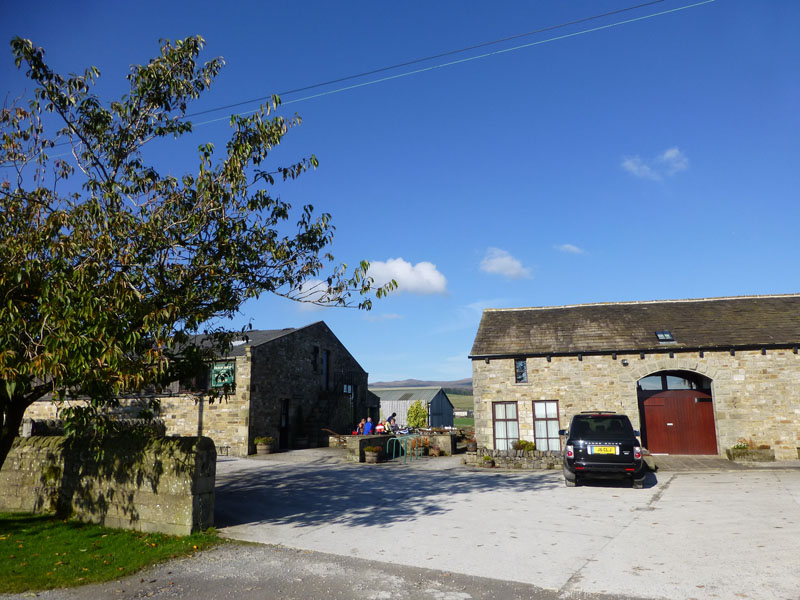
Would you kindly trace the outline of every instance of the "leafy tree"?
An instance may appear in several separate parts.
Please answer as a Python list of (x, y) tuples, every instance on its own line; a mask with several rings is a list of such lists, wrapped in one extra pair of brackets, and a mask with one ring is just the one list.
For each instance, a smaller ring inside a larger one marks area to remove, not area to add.
[(409, 427), (420, 428), (426, 427), (428, 423), (428, 410), (421, 400), (417, 400), (409, 406), (407, 414), (407, 423)]
[[(134, 66), (128, 76), (129, 92), (107, 105), (90, 91), (100, 71), (91, 67), (82, 75), (61, 76), (47, 67), (43, 50), (17, 37), (11, 43), (15, 64), (24, 67), (35, 88), (31, 95), (4, 105), (0, 112), (0, 370), (0, 467), (6, 458), (25, 411), (34, 401), (48, 397), (65, 404), (70, 432), (87, 431), (100, 435), (110, 426), (103, 410), (117, 405), (120, 395), (182, 379), (196, 372), (211, 355), (227, 348), (234, 332), (217, 327), (205, 332), (205, 323), (234, 315), (245, 300), (266, 292), (321, 305), (371, 307), (371, 294), (381, 297), (396, 285), (374, 286), (364, 261), (350, 272), (327, 252), (335, 232), (329, 214), (314, 215), (311, 205), (295, 213), (287, 203), (269, 193), (276, 180), (291, 180), (318, 164), (314, 155), (289, 166), (263, 167), (270, 152), (301, 119), (274, 115), (280, 101), (276, 95), (252, 117), (231, 116), (232, 135), (220, 157), (211, 143), (199, 146), (197, 171), (180, 177), (162, 174), (146, 161), (143, 147), (154, 140), (176, 138), (193, 130), (185, 116), (189, 103), (209, 87), (224, 64), (220, 57), (200, 65), (196, 60), (205, 42), (198, 36), (174, 42), (162, 41), (159, 54), (146, 65)], [(206, 334), (211, 344), (194, 343), (198, 333)], [(296, 213), (296, 228), (286, 223)]]

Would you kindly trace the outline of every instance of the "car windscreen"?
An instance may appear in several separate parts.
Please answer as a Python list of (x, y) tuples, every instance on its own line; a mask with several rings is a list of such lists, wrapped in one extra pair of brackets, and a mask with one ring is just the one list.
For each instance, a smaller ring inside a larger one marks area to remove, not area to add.
[(571, 437), (582, 439), (625, 440), (634, 437), (633, 429), (629, 419), (623, 416), (604, 416), (600, 417), (575, 417), (572, 424), (572, 428), (570, 432)]

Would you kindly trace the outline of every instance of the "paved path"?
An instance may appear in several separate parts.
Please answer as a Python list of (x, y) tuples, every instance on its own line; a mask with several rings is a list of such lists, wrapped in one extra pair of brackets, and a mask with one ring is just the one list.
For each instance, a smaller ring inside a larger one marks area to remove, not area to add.
[(94, 599), (135, 600), (146, 598), (157, 600), (189, 599), (194, 600), (518, 600), (641, 600), (625, 596), (567, 595), (515, 582), (506, 582), (442, 571), (397, 565), (356, 558), (268, 545), (236, 545), (230, 544), (187, 558), (174, 560), (122, 579), (106, 583), (37, 593), (0, 596), (4, 600), (27, 600), (34, 596), (43, 600), (75, 600)]
[(649, 598), (712, 598), (797, 599), (800, 588), (800, 470), (782, 469), (691, 472), (660, 472), (648, 475), (645, 490), (634, 490), (618, 482), (600, 482), (566, 489), (560, 472), (516, 473), (468, 470), (458, 464), (458, 457), (433, 459), (412, 466), (347, 464), (328, 450), (273, 455), (265, 460), (231, 459), (218, 463), (217, 522), (223, 534), (241, 540), (284, 545), (290, 547), (529, 584), (571, 595), (580, 593), (619, 594)]

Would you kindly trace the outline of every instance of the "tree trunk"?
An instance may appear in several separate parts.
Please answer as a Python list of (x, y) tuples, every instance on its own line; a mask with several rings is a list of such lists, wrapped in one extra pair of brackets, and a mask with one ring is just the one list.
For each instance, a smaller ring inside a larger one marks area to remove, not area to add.
[(22, 398), (12, 398), (4, 408), (2, 416), (2, 427), (0, 427), (0, 469), (1, 469), (9, 453), (15, 437), (17, 437), (24, 413), (29, 404), (25, 404)]

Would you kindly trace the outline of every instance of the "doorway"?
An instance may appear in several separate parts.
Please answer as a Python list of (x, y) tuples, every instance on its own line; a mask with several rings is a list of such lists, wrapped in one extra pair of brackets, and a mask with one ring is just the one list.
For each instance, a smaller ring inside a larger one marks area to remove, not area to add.
[(637, 389), (643, 444), (653, 454), (687, 454), (714, 455), (718, 454), (714, 415), (713, 400), (711, 392), (711, 380), (694, 372), (682, 371), (663, 371), (640, 379), (637, 383)]
[(279, 449), (284, 450), (289, 449), (289, 415), (290, 399), (283, 399), (281, 402), (279, 429)]

